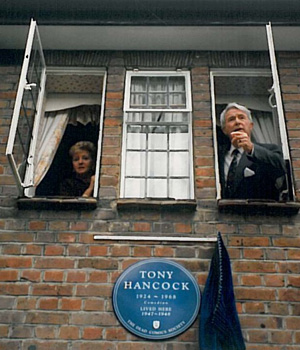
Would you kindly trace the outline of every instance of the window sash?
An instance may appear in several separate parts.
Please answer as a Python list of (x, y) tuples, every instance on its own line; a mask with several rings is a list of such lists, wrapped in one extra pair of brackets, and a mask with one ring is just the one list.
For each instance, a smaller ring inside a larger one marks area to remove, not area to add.
[[(35, 21), (31, 20), (20, 77), (10, 130), (7, 146), (6, 153), (18, 186), (19, 193), (22, 197), (25, 188), (33, 186), (34, 162), (34, 154), (37, 138), (37, 133), (41, 112), (44, 92), (45, 90), (46, 67), (39, 32)], [(16, 158), (17, 151), (16, 146), (17, 137), (22, 137), (23, 130), (18, 130), (23, 117), (27, 119), (28, 115), (32, 119), (26, 133), (27, 139), (25, 147), (22, 147), (23, 157), (22, 166)], [(34, 63), (39, 62), (39, 67), (32, 66), (29, 73), (30, 64), (34, 61)], [(34, 51), (34, 45), (36, 45), (36, 51)], [(33, 102), (27, 102), (29, 98)], [(36, 57), (39, 59), (37, 62)]]
[(131, 86), (131, 78), (136, 75), (145, 79), (140, 81), (145, 84), (140, 89), (144, 93), (151, 90), (149, 83), (150, 78), (162, 76), (167, 85), (170, 77), (177, 77), (179, 73), (135, 72), (127, 72), (124, 111), (124, 117), (122, 159), (121, 198), (160, 198), (193, 199), (192, 143), (191, 130), (191, 101), (188, 71), (179, 76), (184, 78), (184, 87), (178, 87), (185, 92), (185, 108), (173, 108), (167, 103), (165, 108), (134, 108), (130, 105), (132, 92), (139, 89)]
[[(124, 102), (124, 112), (135, 111), (148, 111), (150, 112), (154, 110), (159, 111), (172, 111), (176, 112), (181, 111), (192, 111), (191, 90), (190, 73), (187, 71), (167, 72), (152, 71), (154, 72), (127, 72), (126, 79)], [(170, 96), (174, 96), (176, 94), (184, 95), (184, 104), (178, 105), (174, 108), (175, 104), (169, 103), (164, 104), (159, 104), (151, 106), (148, 104), (132, 106), (131, 101), (131, 97), (132, 93), (137, 95), (139, 93), (132, 90), (132, 80), (137, 79), (137, 78), (146, 79), (146, 83), (144, 91), (140, 92), (146, 96), (145, 100), (149, 99), (149, 94), (158, 93), (165, 94), (166, 100), (170, 100)], [(167, 81), (174, 79), (184, 78), (185, 83), (184, 86), (184, 91), (170, 91), (170, 88), (167, 87), (165, 91), (159, 90), (155, 91), (151, 91), (149, 81), (155, 78), (163, 78)]]
[(270, 97), (270, 104), (272, 108), (277, 110), (278, 116), (280, 134), (282, 142), (282, 148), (284, 159), (290, 160), (290, 156), (288, 146), (287, 137), (287, 133), (284, 115), (283, 109), (283, 105), (281, 95), (281, 91), (278, 72), (276, 59), (274, 42), (272, 30), (271, 23), (266, 25), (266, 30), (269, 50), (269, 54), (271, 63), (271, 68), (273, 80), (273, 84), (271, 94), (275, 95), (275, 104), (272, 104), (271, 99), (272, 95)]

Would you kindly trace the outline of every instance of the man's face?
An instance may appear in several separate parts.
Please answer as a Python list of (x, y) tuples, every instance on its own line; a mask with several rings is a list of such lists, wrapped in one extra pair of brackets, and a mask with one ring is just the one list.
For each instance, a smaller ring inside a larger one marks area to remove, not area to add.
[(225, 124), (223, 128), (223, 132), (228, 136), (231, 138), (231, 133), (239, 131), (240, 132), (244, 132), (250, 137), (253, 126), (253, 124), (248, 118), (247, 114), (244, 112), (236, 108), (231, 108), (233, 109), (228, 110), (225, 116)]

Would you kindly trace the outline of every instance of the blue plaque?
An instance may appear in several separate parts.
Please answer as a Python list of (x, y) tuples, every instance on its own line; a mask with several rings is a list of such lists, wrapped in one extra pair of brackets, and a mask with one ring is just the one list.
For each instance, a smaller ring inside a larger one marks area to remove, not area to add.
[(116, 282), (113, 292), (113, 304), (115, 312), (119, 320), (124, 327), (137, 336), (148, 339), (164, 339), (173, 337), (182, 333), (192, 325), (198, 315), (201, 298), (200, 289), (192, 274), (179, 264), (169, 260), (163, 259), (147, 259), (132, 265), (123, 272)]

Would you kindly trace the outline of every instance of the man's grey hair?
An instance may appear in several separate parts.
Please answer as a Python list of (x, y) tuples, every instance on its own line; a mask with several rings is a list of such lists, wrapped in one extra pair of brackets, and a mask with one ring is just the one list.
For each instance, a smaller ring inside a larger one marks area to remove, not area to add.
[(220, 120), (221, 128), (223, 129), (225, 125), (225, 116), (228, 110), (235, 108), (240, 110), (244, 112), (247, 116), (250, 121), (253, 122), (252, 119), (251, 113), (249, 109), (248, 109), (244, 106), (237, 104), (239, 103), (232, 102), (231, 104), (230, 102), (222, 112), (220, 115)]

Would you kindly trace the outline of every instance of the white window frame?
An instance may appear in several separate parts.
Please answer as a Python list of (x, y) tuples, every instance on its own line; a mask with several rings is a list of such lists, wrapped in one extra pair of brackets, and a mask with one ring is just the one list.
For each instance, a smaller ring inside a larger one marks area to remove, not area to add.
[(81, 67), (49, 67), (46, 71), (46, 76), (53, 75), (94, 75), (103, 76), (103, 82), (102, 89), (101, 100), (99, 99), (99, 103), (101, 101), (100, 112), (99, 129), (99, 135), (97, 143), (97, 150), (95, 170), (95, 180), (93, 193), (93, 197), (97, 198), (98, 194), (98, 191), (100, 187), (100, 171), (102, 150), (103, 128), (104, 121), (105, 99), (107, 80), (107, 72), (105, 68)]
[[(283, 159), (291, 165), (291, 159), (289, 150), (285, 118), (284, 116), (280, 85), (277, 67), (271, 24), (267, 24), (266, 29), (271, 66), (270, 69), (255, 69), (257, 68), (249, 69), (212, 69), (210, 73), (211, 95), (212, 111), (213, 133), (214, 144), (216, 179), (216, 184), (217, 200), (221, 200), (221, 188), (219, 170), (218, 152), (217, 129), (216, 102), (214, 82), (215, 77), (222, 76), (237, 76), (252, 77), (259, 76), (272, 77), (273, 81), (273, 85), (270, 91), (269, 103), (271, 107), (277, 109), (278, 121), (280, 136), (282, 144)], [(293, 199), (295, 198), (294, 185), (291, 183)], [(289, 181), (293, 182), (293, 176), (290, 176)], [(275, 98), (275, 104), (271, 103), (274, 96)]]
[[(19, 193), (22, 197), (24, 189), (33, 186), (33, 176), (34, 172), (33, 168), (34, 152), (36, 145), (37, 139), (36, 137), (40, 119), (42, 107), (45, 88), (46, 74), (46, 66), (40, 37), (36, 21), (31, 20), (25, 51), (19, 82), (12, 119), (6, 151), (6, 156), (7, 156), (13, 172), (18, 187)], [(24, 91), (36, 88), (35, 84), (28, 84), (26, 77), (29, 66), (33, 43), (35, 35), (37, 39), (39, 53), (42, 61), (43, 67), (41, 74), (41, 84), (37, 102), (36, 114), (32, 133), (34, 136), (30, 144), (29, 154), (27, 160), (27, 168), (25, 177), (23, 182), (19, 175), (18, 168), (13, 153), (14, 141), (15, 141), (17, 129)]]
[[(126, 113), (133, 112), (184, 112), (189, 114), (189, 122), (188, 124), (189, 132), (189, 198), (185, 199), (194, 199), (194, 183), (193, 160), (192, 131), (192, 104), (191, 81), (190, 72), (181, 70), (173, 71), (144, 71), (134, 70), (126, 72), (125, 89), (123, 110), (124, 114), (123, 123), (122, 151), (121, 172), (120, 194), (120, 198), (132, 198), (125, 196), (125, 164), (126, 154), (127, 126)], [(186, 108), (134, 108), (130, 107), (130, 95), (131, 81), (132, 77), (138, 77), (136, 76), (145, 77), (160, 77), (183, 76), (185, 77), (186, 98)], [(145, 197), (141, 197), (140, 199), (145, 199)], [(166, 197), (165, 199), (170, 199)]]
[[(7, 144), (6, 153), (14, 175), (18, 188), (20, 197), (33, 197), (35, 193), (34, 174), (34, 168), (36, 153), (37, 135), (41, 118), (42, 110), (45, 98), (45, 88), (47, 75), (70, 75), (74, 74), (91, 75), (99, 75), (103, 76), (103, 83), (101, 99), (99, 94), (99, 103), (101, 102), (99, 121), (99, 133), (96, 160), (95, 185), (94, 183), (93, 197), (97, 198), (99, 191), (99, 182), (102, 148), (104, 114), (104, 110), (107, 76), (107, 72), (105, 68), (99, 67), (46, 67), (42, 46), (36, 21), (31, 20), (22, 68), (19, 83), (13, 115)], [(38, 47), (43, 63), (43, 67), (40, 91), (38, 97), (37, 108), (37, 112), (35, 117), (29, 154), (27, 161), (28, 164), (24, 181), (21, 180), (18, 170), (16, 162), (13, 155), (13, 150), (22, 101), (24, 90), (32, 88), (27, 84), (26, 77), (33, 43), (34, 35), (37, 35), (39, 45)]]

